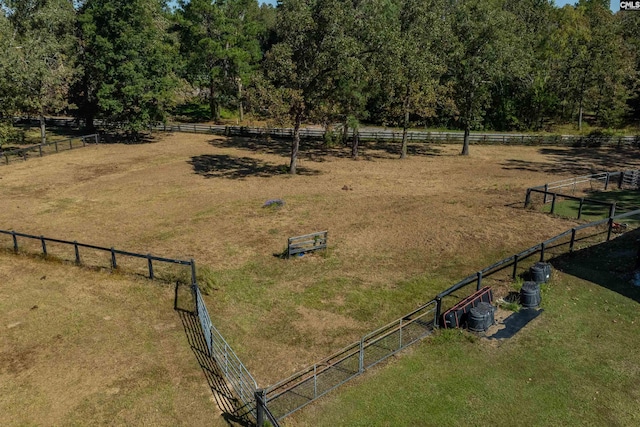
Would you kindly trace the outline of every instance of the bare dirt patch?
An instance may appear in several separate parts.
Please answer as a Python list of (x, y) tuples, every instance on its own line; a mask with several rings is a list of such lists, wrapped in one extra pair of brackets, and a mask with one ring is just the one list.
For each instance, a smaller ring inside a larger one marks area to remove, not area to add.
[[(572, 222), (521, 209), (525, 188), (592, 170), (615, 170), (640, 166), (640, 160), (626, 151), (542, 147), (472, 146), (470, 158), (458, 156), (459, 146), (414, 144), (411, 157), (404, 161), (397, 160), (394, 146), (373, 144), (363, 147), (363, 160), (352, 161), (341, 147), (328, 150), (312, 144), (303, 147), (300, 177), (285, 175), (288, 141), (227, 139), (203, 135), (176, 134), (158, 136), (157, 142), (139, 145), (99, 145), (0, 168), (0, 191), (3, 195), (0, 228), (179, 258), (195, 258), (199, 266), (211, 267), (216, 287), (207, 298), (212, 318), (263, 387), (346, 345), (362, 334), (404, 314), (454, 282), (503, 257), (508, 256), (569, 228)], [(328, 253), (286, 261), (273, 256), (284, 249), (287, 237), (329, 229)], [(276, 210), (263, 208), (266, 199), (285, 199), (286, 205)], [(323, 320), (340, 319), (336, 328), (316, 328)]]

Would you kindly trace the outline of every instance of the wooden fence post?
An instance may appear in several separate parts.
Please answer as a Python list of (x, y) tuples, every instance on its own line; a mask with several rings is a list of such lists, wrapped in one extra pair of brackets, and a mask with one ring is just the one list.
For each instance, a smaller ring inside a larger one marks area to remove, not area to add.
[(14, 252), (16, 252), (17, 253), (19, 249), (18, 245), (17, 238), (15, 231), (12, 231), (13, 244), (14, 248)]
[(550, 213), (553, 214), (554, 214), (556, 201), (556, 193), (553, 193), (552, 197), (552, 201)]
[(570, 253), (572, 253), (574, 249), (574, 246), (576, 234), (576, 229), (574, 228), (572, 228), (570, 245), (569, 250)]
[(624, 177), (624, 171), (621, 171), (619, 176), (618, 185), (618, 189), (622, 189), (623, 185)]
[(483, 276), (482, 271), (478, 271), (477, 274), (477, 290), (478, 292), (481, 288), (481, 285)]
[(193, 258), (190, 260), (191, 264), (191, 284), (193, 285), (197, 285), (196, 268), (195, 261)]
[(148, 266), (149, 272), (149, 276), (153, 281), (154, 277), (153, 266), (152, 261), (151, 254), (147, 254)]
[(44, 236), (40, 236), (42, 248), (44, 258), (45, 257), (47, 256), (47, 251), (46, 242)]
[(111, 256), (111, 261), (112, 269), (117, 269), (116, 255), (115, 251), (113, 247), (110, 248)]
[(584, 198), (580, 198), (580, 200), (578, 214), (577, 218), (578, 220), (581, 219), (582, 211), (584, 202)]
[(80, 258), (79, 249), (77, 241), (72, 242), (74, 243), (75, 259), (76, 264), (80, 264), (81, 262)]
[(260, 389), (255, 391), (256, 407), (257, 412), (256, 413), (256, 426), (263, 427), (264, 423), (264, 406), (265, 404), (264, 399), (265, 395), (264, 390)]
[(515, 279), (517, 275), (517, 270), (519, 257), (517, 253), (515, 256), (514, 254), (514, 262), (513, 267), (512, 278)]
[(607, 191), (609, 183), (610, 177), (610, 175), (608, 171), (606, 174), (605, 181), (604, 190)]
[(529, 187), (526, 192), (526, 194), (524, 206), (525, 208), (529, 206), (530, 202), (531, 194), (531, 190)]
[(540, 262), (544, 262), (545, 254), (545, 242), (541, 243), (541, 249)]
[(58, 152), (58, 145), (57, 141), (54, 141), (55, 151)]
[(613, 202), (610, 206), (609, 213), (609, 217), (611, 218), (615, 216), (616, 206), (616, 202)]
[(434, 321), (434, 326), (437, 330), (440, 326), (439, 324), (440, 322), (441, 311), (442, 305), (442, 300), (440, 297), (436, 297), (436, 309)]

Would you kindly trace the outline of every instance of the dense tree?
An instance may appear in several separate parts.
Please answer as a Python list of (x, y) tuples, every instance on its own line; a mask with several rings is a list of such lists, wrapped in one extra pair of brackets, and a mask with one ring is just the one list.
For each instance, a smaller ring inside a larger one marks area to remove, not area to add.
[[(66, 108), (69, 95), (69, 90), (75, 75), (75, 61), (74, 54), (76, 43), (74, 33), (75, 11), (71, 2), (67, 0), (51, 0), (47, 1), (31, 0), (3, 0), (0, 4), (8, 14), (8, 20), (12, 25), (13, 32), (6, 47), (6, 51), (5, 85), (10, 86), (9, 106), (13, 106), (15, 112), (19, 111), (40, 118), (40, 125), (42, 142), (46, 142), (45, 114), (57, 114)], [(2, 25), (6, 28), (7, 22)]]
[(500, 7), (501, 3), (496, 1), (476, 0), (469, 0), (456, 3), (450, 16), (453, 35), (448, 69), (448, 81), (452, 86), (460, 121), (464, 131), (462, 155), (469, 155), (469, 135), (471, 128), (480, 123), (488, 106), (490, 87), (501, 81), (511, 68), (510, 66), (517, 53), (517, 38), (514, 33), (515, 29), (512, 24), (514, 16)]
[(235, 100), (241, 121), (243, 117), (243, 86), (247, 83), (261, 58), (261, 51), (259, 37), (266, 31), (259, 19), (261, 12), (256, 0), (192, 0), (180, 2), (180, 9), (178, 13), (178, 24), (181, 43), (181, 52), (187, 59), (185, 76), (190, 83), (205, 92), (209, 102), (211, 119), (220, 120), (220, 105), (228, 102), (229, 98)]
[(113, 127), (118, 126), (135, 135), (152, 123), (164, 120), (168, 109), (174, 101), (174, 91), (178, 81), (175, 74), (177, 51), (176, 44), (167, 31), (170, 22), (164, 9), (164, 0), (87, 0), (81, 8), (79, 18), (81, 31), (83, 68), (87, 85), (85, 96), (88, 103), (95, 103), (96, 109), (107, 125)]

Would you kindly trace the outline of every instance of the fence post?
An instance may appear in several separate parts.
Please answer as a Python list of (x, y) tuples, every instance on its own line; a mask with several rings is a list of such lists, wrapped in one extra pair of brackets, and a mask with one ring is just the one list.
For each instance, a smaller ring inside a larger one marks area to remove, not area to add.
[(75, 260), (76, 264), (80, 264), (81, 260), (80, 262), (79, 248), (77, 242), (78, 241), (74, 241), (74, 242)]
[(86, 144), (85, 138), (83, 135), (81, 138), (83, 148), (84, 146), (85, 148)]
[(612, 217), (610, 217), (608, 223), (607, 241), (610, 241), (612, 232), (613, 225), (613, 221), (614, 222)]
[(14, 248), (14, 252), (18, 252), (19, 248), (18, 247), (17, 237), (15, 231), (12, 231), (13, 244)]
[(40, 144), (38, 145), (39, 151), (39, 157), (42, 157), (43, 156), (42, 149), (42, 144)]
[(317, 364), (314, 364), (314, 399), (317, 398)]
[(614, 215), (615, 217), (616, 206), (616, 202), (613, 202), (610, 206), (609, 212), (609, 216), (611, 219)]
[(625, 171), (621, 171), (619, 176), (618, 185), (618, 189), (622, 189), (623, 185)]
[(545, 250), (545, 242), (541, 243), (541, 249), (540, 262), (544, 262)]
[(570, 245), (569, 250), (570, 253), (572, 253), (574, 249), (575, 238), (576, 234), (576, 229), (574, 228), (572, 228)]
[(57, 141), (54, 141), (55, 149), (56, 152), (58, 152), (58, 145)]
[(7, 155), (5, 152), (4, 157), (5, 155), (5, 162), (7, 166), (9, 163), (8, 153)]
[(477, 274), (477, 290), (478, 292), (481, 288), (481, 285), (483, 276), (482, 271), (478, 271)]
[(193, 286), (197, 285), (196, 272), (196, 268), (195, 261), (192, 257), (192, 259), (190, 259), (191, 271), (191, 283)]
[(434, 325), (436, 329), (440, 327), (439, 322), (440, 324), (440, 319), (442, 303), (442, 299), (440, 297), (436, 297), (436, 310), (434, 322)]
[(364, 343), (363, 339), (360, 340), (359, 351), (359, 371), (360, 373), (364, 372)]
[(95, 143), (98, 144), (99, 142), (99, 135), (97, 134), (95, 134)]
[(556, 193), (553, 193), (551, 208), (550, 213), (553, 214), (554, 214), (556, 201)]
[(117, 269), (116, 255), (113, 247), (110, 248), (111, 254), (111, 261), (112, 269)]
[(265, 403), (264, 401), (265, 393), (263, 389), (259, 389), (255, 391), (256, 407), (257, 411), (256, 414), (256, 425), (259, 427), (263, 427), (264, 423), (264, 407)]
[(73, 149), (72, 143), (73, 139), (71, 138), (70, 137), (69, 142), (70, 150)]
[(41, 235), (40, 237), (41, 241), (43, 254), (46, 258), (47, 255), (47, 253), (46, 242), (44, 236)]
[(607, 191), (610, 178), (610, 175), (608, 171), (606, 174), (605, 181), (605, 183), (604, 190)]
[(531, 194), (531, 190), (529, 187), (526, 192), (525, 202), (524, 203), (524, 207), (526, 208), (528, 207), (530, 203)]
[(544, 191), (545, 191), (544, 195), (543, 204), (546, 204), (547, 202), (547, 196), (548, 188), (548, 184), (545, 184), (544, 187)]
[(584, 198), (580, 198), (579, 208), (578, 213), (577, 219), (579, 220), (581, 218), (584, 201)]
[(149, 272), (149, 276), (153, 281), (154, 277), (153, 266), (152, 261), (151, 254), (147, 254), (148, 266)]

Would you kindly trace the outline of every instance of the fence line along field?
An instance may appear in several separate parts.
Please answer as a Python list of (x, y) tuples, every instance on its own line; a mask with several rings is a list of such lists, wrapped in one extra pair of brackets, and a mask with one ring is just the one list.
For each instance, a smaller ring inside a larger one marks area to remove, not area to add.
[[(640, 161), (626, 150), (542, 147), (476, 146), (470, 158), (457, 156), (458, 147), (418, 144), (410, 146), (411, 157), (405, 161), (395, 159), (396, 147), (385, 143), (364, 146), (362, 160), (353, 162), (342, 148), (323, 149), (316, 145), (302, 146), (301, 175), (293, 178), (285, 174), (289, 142), (183, 134), (157, 136), (153, 143), (98, 145), (0, 168), (0, 188), (4, 201), (0, 216), (3, 229), (182, 259), (195, 258), (212, 321), (219, 328), (262, 387), (269, 385), (353, 342), (366, 333), (410, 311), (474, 271), (570, 228), (575, 222), (521, 209), (523, 191), (533, 185), (598, 170), (617, 170), (637, 167)], [(287, 238), (327, 229), (331, 236), (327, 252), (287, 260), (276, 257), (286, 248)], [(280, 207), (263, 207), (266, 201), (277, 198), (285, 201)], [(11, 247), (10, 236), (0, 244)]]
[(0, 397), (0, 424), (4, 426), (37, 425), (152, 425), (156, 426), (197, 425), (228, 426), (222, 419), (189, 344), (186, 317), (174, 310), (174, 287), (148, 281), (144, 279), (91, 271), (55, 262), (50, 262), (0, 252)]

